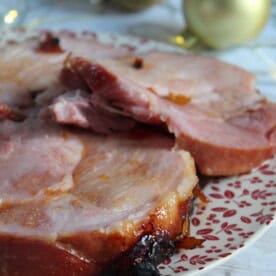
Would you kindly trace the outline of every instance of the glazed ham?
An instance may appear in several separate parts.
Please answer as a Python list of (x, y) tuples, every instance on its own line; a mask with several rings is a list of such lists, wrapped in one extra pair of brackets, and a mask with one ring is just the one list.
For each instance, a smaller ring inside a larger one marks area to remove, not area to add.
[[(185, 149), (191, 153), (201, 173), (207, 175), (234, 175), (247, 172), (265, 160), (271, 157), (275, 151), (276, 105), (261, 97), (254, 87), (254, 77), (249, 73), (239, 68), (211, 58), (186, 54), (176, 54), (153, 51), (142, 55), (137, 68), (137, 58), (129, 56), (116, 59), (103, 60), (99, 63), (94, 61), (77, 57), (69, 57), (64, 64), (60, 77), (61, 82), (68, 88), (78, 88), (77, 80), (72, 85), (72, 79), (80, 80), (80, 87), (83, 87), (83, 81), (89, 87), (91, 94), (90, 103), (118, 115), (123, 115), (148, 124), (166, 125), (169, 131), (175, 135), (179, 147)], [(60, 120), (61, 114), (57, 111), (58, 99), (51, 109), (56, 121), (66, 123), (66, 119)]]
[(134, 127), (136, 123), (134, 120), (111, 111), (96, 102), (91, 102), (90, 99), (91, 95), (85, 91), (78, 90), (68, 92), (56, 98), (55, 100), (53, 116), (54, 120), (59, 122), (61, 124), (73, 125), (88, 129), (91, 129), (99, 133), (105, 134), (110, 133), (114, 131), (121, 131), (128, 130)]
[[(154, 237), (163, 243), (172, 242), (182, 233), (182, 219), (189, 214), (192, 191), (197, 182), (193, 160), (187, 152), (173, 149), (174, 139), (145, 129), (138, 129), (120, 135), (104, 136), (74, 131), (56, 126), (47, 121), (30, 118), (20, 123), (5, 121), (0, 124), (0, 255), (1, 264), (0, 275), (95, 275), (131, 251), (141, 238)], [(136, 267), (141, 260), (136, 262), (132, 259)], [(141, 262), (147, 262), (146, 258)]]
[[(48, 33), (38, 36), (15, 32), (15, 38), (9, 38), (1, 45), (0, 58), (0, 266), (0, 275), (96, 275), (114, 264), (118, 264), (120, 275), (126, 274), (131, 275), (149, 266), (158, 274), (156, 266), (165, 257), (173, 253), (176, 238), (188, 234), (182, 230), (183, 221), (189, 217), (193, 189), (197, 182), (194, 162), (189, 153), (174, 148), (174, 139), (166, 134), (139, 127), (135, 129), (136, 121), (121, 114), (116, 114), (96, 101), (90, 103), (90, 92), (85, 80), (74, 75), (70, 80), (71, 93), (60, 85), (58, 77), (64, 61), (68, 58), (69, 53), (78, 55), (89, 53), (86, 58), (101, 59), (115, 59), (127, 55), (128, 49), (116, 49), (110, 46), (99, 44), (91, 34), (84, 34), (77, 36), (71, 33), (60, 33), (58, 38)], [(54, 105), (70, 124), (95, 129), (99, 132), (109, 133), (114, 131), (131, 130), (120, 134), (99, 135), (57, 125), (49, 117), (48, 106), (54, 98), (61, 103)]]
[(104, 45), (97, 42), (93, 34), (89, 33), (77, 35), (70, 32), (60, 32), (57, 37), (48, 32), (42, 33), (32, 33), (17, 31), (1, 33), (0, 50), (0, 103), (4, 103), (10, 105), (19, 105), (24, 107), (32, 104), (33, 98), (46, 90), (51, 90), (51, 97), (64, 93), (64, 90), (60, 87), (58, 79), (59, 73), (63, 66), (64, 59), (71, 53), (92, 59), (96, 59), (113, 58), (127, 54), (129, 50), (121, 48), (115, 48), (108, 45)]

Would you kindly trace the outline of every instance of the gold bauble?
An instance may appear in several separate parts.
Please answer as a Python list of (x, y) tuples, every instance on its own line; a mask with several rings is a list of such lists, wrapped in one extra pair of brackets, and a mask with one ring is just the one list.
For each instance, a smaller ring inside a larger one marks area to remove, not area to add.
[(111, 0), (111, 4), (112, 3), (125, 10), (134, 12), (135, 11), (139, 11), (148, 8), (153, 5), (161, 1), (159, 0)]
[(256, 37), (263, 28), (270, 14), (271, 6), (271, 0), (184, 0), (183, 7), (188, 30), (195, 34), (202, 42), (210, 47), (217, 48), (221, 48), (244, 43)]

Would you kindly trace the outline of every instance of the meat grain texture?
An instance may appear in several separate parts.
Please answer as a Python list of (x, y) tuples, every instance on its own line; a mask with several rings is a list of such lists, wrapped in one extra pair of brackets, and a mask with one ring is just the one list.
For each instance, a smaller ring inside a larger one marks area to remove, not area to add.
[[(265, 160), (273, 156), (276, 146), (275, 136), (276, 122), (276, 103), (270, 103), (260, 95), (254, 87), (255, 80), (252, 74), (238, 67), (221, 62), (212, 58), (187, 54), (172, 54), (153, 51), (142, 55), (143, 67), (138, 69), (132, 66), (134, 58), (126, 57), (117, 59), (96, 61), (77, 57), (71, 57), (66, 62), (60, 77), (62, 83), (67, 87), (71, 87), (68, 81), (72, 76), (76, 76), (87, 84), (90, 90), (92, 103), (110, 112), (132, 118), (143, 123), (164, 125), (176, 136), (177, 145), (191, 153), (201, 173), (206, 175), (217, 176), (235, 175), (248, 172)], [(59, 112), (55, 105), (59, 103), (58, 99), (52, 109), (57, 122), (59, 120)], [(73, 88), (79, 87), (75, 81)], [(63, 117), (62, 124), (66, 121)]]
[[(99, 45), (91, 35), (85, 35), (77, 40), (71, 33), (61, 33), (60, 40), (63, 50), (50, 53), (47, 45), (47, 54), (41, 51), (41, 41), (36, 37), (29, 37), (19, 43), (9, 39), (1, 49), (0, 56), (0, 211), (0, 275), (96, 275), (118, 260), (128, 255), (135, 246), (144, 237), (152, 237), (160, 245), (172, 242), (182, 233), (183, 217), (187, 217), (190, 211), (193, 188), (197, 182), (194, 162), (189, 153), (175, 148), (174, 139), (166, 134), (150, 130), (144, 127), (137, 127), (126, 132), (103, 135), (70, 127), (65, 127), (55, 124), (49, 115), (48, 106), (54, 98), (68, 91), (59, 82), (58, 76), (69, 51), (74, 51), (77, 55), (90, 51), (99, 57), (102, 53), (104, 59), (125, 54), (125, 50), (115, 50), (109, 46)], [(124, 120), (125, 127), (118, 126), (115, 130), (130, 129), (136, 124), (133, 120), (120, 115), (111, 116), (105, 109), (98, 108), (96, 113), (88, 116), (98, 119), (105, 123), (109, 130), (114, 130), (114, 117), (118, 123)], [(81, 89), (72, 99), (78, 99), (87, 97), (86, 85), (84, 81)], [(83, 108), (89, 106), (87, 101), (81, 101)]]
[(200, 172), (207, 175), (231, 175), (247, 172), (275, 154), (276, 105), (268, 102), (254, 88), (254, 77), (242, 69), (208, 57), (152, 51), (139, 56), (125, 48), (117, 48), (99, 43), (93, 35), (88, 33), (80, 36), (69, 32), (61, 32), (57, 36), (47, 33), (37, 35), (15, 32), (12, 37), (0, 43), (0, 266), (0, 275), (95, 275), (123, 257), (132, 256), (142, 242), (152, 240), (173, 242), (182, 232), (183, 218), (188, 216), (191, 206), (192, 192), (197, 182), (194, 160)]

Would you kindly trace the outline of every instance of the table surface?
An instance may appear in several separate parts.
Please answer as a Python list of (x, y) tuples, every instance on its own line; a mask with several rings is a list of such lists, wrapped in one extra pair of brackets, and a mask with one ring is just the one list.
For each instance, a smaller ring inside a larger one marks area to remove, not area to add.
[[(100, 12), (86, 0), (75, 1), (71, 0), (40, 0), (38, 1), (26, 1), (27, 6), (23, 20), (21, 23), (29, 28), (48, 28), (57, 29), (88, 30), (102, 32), (128, 34), (133, 27), (138, 26), (144, 23), (158, 24), (175, 31), (181, 30), (184, 25), (181, 9), (181, 0), (168, 1), (170, 4), (155, 7), (143, 12), (132, 14), (124, 14), (107, 8)], [(276, 101), (276, 1), (273, 1), (272, 13), (269, 22), (259, 37), (254, 41), (247, 45), (226, 50), (212, 52), (211, 54), (230, 62), (239, 65), (256, 74), (257, 78), (257, 85), (271, 100)], [(201, 272), (200, 275), (207, 276), (225, 275), (229, 276), (248, 275), (252, 276), (263, 275), (269, 276), (276, 275), (276, 221), (275, 217), (270, 228), (259, 240), (240, 251), (234, 256), (223, 263), (205, 272)]]

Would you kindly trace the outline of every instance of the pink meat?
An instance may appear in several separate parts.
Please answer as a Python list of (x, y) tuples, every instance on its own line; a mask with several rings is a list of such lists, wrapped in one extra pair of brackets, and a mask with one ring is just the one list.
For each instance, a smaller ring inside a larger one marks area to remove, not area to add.
[[(135, 123), (126, 117), (150, 124), (165, 125), (176, 136), (178, 145), (191, 152), (201, 172), (208, 175), (229, 175), (247, 172), (264, 160), (272, 156), (275, 149), (275, 104), (266, 103), (254, 88), (254, 76), (242, 69), (211, 58), (187, 54), (172, 54), (155, 51), (142, 55), (140, 61), (125, 48), (116, 48), (99, 43), (91, 34), (76, 35), (68, 32), (58, 33), (60, 52), (55, 39), (51, 42), (57, 49), (52, 52), (46, 47), (42, 47), (44, 52), (38, 49), (45, 44), (45, 35), (28, 36), (20, 42), (8, 39), (1, 47), (0, 56), (0, 103), (15, 109), (23, 109), (33, 104), (44, 105), (50, 104), (54, 98), (64, 93), (66, 89), (94, 91), (88, 102), (77, 100), (75, 106), (71, 96), (59, 97), (51, 108), (53, 116), (57, 122), (77, 125), (105, 133), (111, 130), (121, 130), (130, 128)], [(63, 85), (59, 84), (58, 75), (62, 68), (60, 79)], [(79, 116), (77, 121), (72, 120), (77, 115)], [(72, 56), (81, 56), (80, 60)]]
[(58, 37), (60, 47), (62, 51), (44, 51), (38, 49), (44, 43), (48, 33), (33, 33), (29, 32), (13, 31), (14, 32), (1, 33), (0, 56), (0, 103), (11, 105), (29, 106), (32, 102), (34, 96), (46, 90), (50, 90), (53, 95), (63, 94), (64, 90), (58, 83), (58, 75), (63, 66), (64, 60), (70, 53), (83, 56), (90, 59), (116, 58), (128, 53), (128, 49), (117, 49), (109, 45), (105, 45), (98, 43), (95, 37), (90, 33), (77, 35), (69, 32), (61, 32), (56, 35), (51, 35), (53, 40)]
[(0, 255), (1, 263), (0, 274), (9, 275), (95, 275), (130, 250), (142, 236), (150, 233), (154, 235), (163, 231), (172, 239), (181, 233), (183, 216), (188, 214), (193, 189), (197, 181), (193, 160), (187, 152), (172, 149), (174, 140), (163, 135), (145, 130), (137, 130), (120, 135), (103, 136), (75, 131), (55, 126), (44, 120), (28, 119), (20, 124), (8, 121), (0, 123)]
[[(201, 173), (208, 175), (230, 175), (244, 173), (248, 171), (273, 155), (275, 148), (274, 132), (276, 123), (275, 104), (269, 103), (260, 96), (254, 88), (254, 77), (249, 73), (237, 67), (223, 63), (212, 58), (183, 54), (176, 54), (156, 52), (152, 52), (142, 56), (143, 63), (141, 68), (134, 68), (135, 58), (127, 57), (116, 60), (103, 60), (99, 63), (77, 57), (68, 59), (60, 75), (61, 82), (69, 87), (68, 75), (74, 75), (79, 79), (84, 80), (92, 92), (91, 101), (93, 102), (95, 98), (100, 98), (118, 113), (150, 124), (166, 124), (170, 132), (174, 133), (179, 146), (191, 152)], [(78, 86), (76, 81), (74, 87)]]
[(90, 101), (90, 96), (87, 92), (78, 90), (80, 91), (72, 91), (65, 94), (56, 98), (52, 106), (50, 109), (53, 115), (53, 119), (61, 124), (73, 125), (88, 129), (91, 129), (99, 133), (105, 134), (114, 131), (118, 131), (129, 130), (135, 126), (135, 121), (119, 114), (117, 114), (100, 105), (95, 102)]

